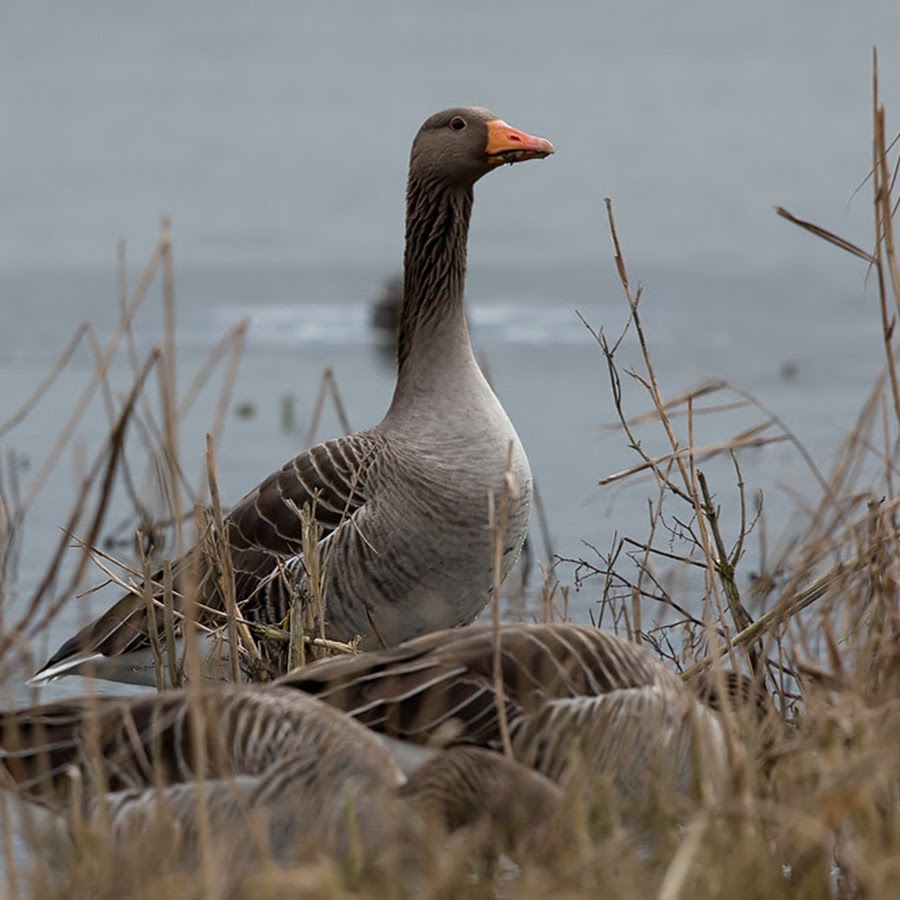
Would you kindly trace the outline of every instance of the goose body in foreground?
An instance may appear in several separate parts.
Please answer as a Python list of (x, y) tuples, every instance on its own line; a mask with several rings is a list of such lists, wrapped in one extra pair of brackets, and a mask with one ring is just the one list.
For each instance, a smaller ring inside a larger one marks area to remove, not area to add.
[(561, 805), (560, 789), (534, 772), (482, 747), (437, 752), (407, 780), (375, 733), (305, 693), (279, 686), (217, 685), (127, 699), (95, 697), (0, 713), (0, 773), (21, 797), (67, 815), (76, 840), (91, 828), (100, 848), (109, 840), (117, 855), (117, 868), (135, 879), (164, 877), (173, 871), (194, 872), (202, 860), (204, 843), (222, 877), (229, 885), (267, 862), (295, 863), (323, 857), (395, 879), (424, 877), (438, 836), (469, 828), (501, 850), (512, 850), (538, 824), (549, 819)]
[(698, 700), (679, 678), (645, 649), (600, 629), (567, 623), (502, 625), (499, 630), (501, 696), (494, 673), (495, 633), (490, 624), (429, 634), (395, 648), (351, 657), (336, 657), (307, 665), (282, 678), (279, 684), (301, 689), (338, 708), (370, 728), (392, 738), (419, 743), (460, 743), (500, 749), (503, 730), (499, 710), (504, 708), (514, 759), (561, 783), (587, 770), (608, 779), (623, 796), (634, 796), (655, 785), (666, 784), (685, 794), (695, 794), (702, 785), (718, 783), (725, 771), (726, 740), (718, 714)]
[[(298, 511), (308, 506), (322, 533), (318, 548), (323, 564), (324, 634), (345, 642), (360, 637), (365, 648), (391, 646), (426, 632), (469, 623), (485, 605), (494, 580), (492, 515), (506, 484), (509, 498), (500, 575), (507, 575), (525, 539), (532, 492), (529, 464), (516, 432), (474, 360), (463, 305), (468, 229), (476, 180), (503, 164), (544, 157), (554, 152), (551, 143), (516, 130), (483, 108), (462, 107), (435, 114), (423, 124), (412, 145), (408, 179), (403, 301), (398, 339), (398, 375), (392, 402), (382, 422), (370, 430), (326, 442), (300, 454), (246, 495), (227, 515), (225, 543), (231, 558), (240, 613), (250, 623), (282, 624), (297, 595), (302, 600), (309, 592)], [(76, 672), (132, 683), (157, 684), (149, 631), (162, 632), (162, 612), (154, 625), (143, 593), (135, 590), (67, 641), (32, 679), (33, 685)], [(225, 605), (214, 565), (196, 548), (173, 565), (177, 595), (197, 597), (200, 625), (222, 625)]]

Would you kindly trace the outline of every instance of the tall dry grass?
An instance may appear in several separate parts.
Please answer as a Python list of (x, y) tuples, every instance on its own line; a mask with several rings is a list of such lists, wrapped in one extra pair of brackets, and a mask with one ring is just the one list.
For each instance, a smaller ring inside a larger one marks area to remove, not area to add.
[[(642, 321), (641, 288), (632, 278), (609, 201), (609, 226), (626, 305), (626, 323), (617, 338), (593, 332), (607, 365), (618, 426), (637, 456), (633, 465), (602, 480), (604, 485), (643, 479), (648, 495), (648, 533), (622, 537), (606, 552), (574, 561), (578, 580), (602, 595), (597, 619), (667, 658), (699, 692), (720, 707), (735, 754), (728, 789), (687, 806), (661, 789), (640, 810), (640, 827), (624, 823), (615, 798), (588, 780), (568, 798), (566, 813), (514, 866), (471, 868), (472, 846), (442, 843), (433, 848), (428, 878), (412, 880), (405, 864), (372, 880), (346, 860), (317, 859), (291, 869), (263, 863), (250, 882), (228, 883), (227, 860), (206, 844), (197, 872), (171, 871), (153, 846), (113, 847), (101, 821), (75, 823), (65, 869), (53, 871), (44, 830), (8, 793), (1, 808), (8, 896), (254, 896), (461, 896), (677, 898), (895, 897), (900, 895), (900, 555), (897, 490), (900, 402), (895, 326), (900, 308), (900, 279), (893, 226), (897, 202), (897, 148), (889, 141), (876, 76), (874, 82), (871, 186), (874, 234), (870, 250), (779, 209), (780, 214), (836, 246), (866, 260), (878, 292), (885, 365), (839, 452), (824, 470), (778, 415), (740, 388), (717, 380), (668, 397)], [(215, 488), (214, 450), (225, 416), (245, 325), (228, 333), (183, 395), (176, 379), (170, 231), (167, 227), (136, 289), (122, 295), (120, 324), (104, 346), (89, 325), (79, 330), (48, 377), (0, 432), (3, 439), (28, 415), (81, 341), (93, 347), (97, 370), (32, 481), (21, 485), (12, 466), (0, 473), (0, 601), (14, 573), (19, 534), (29, 508), (68, 444), (86, 404), (98, 395), (108, 410), (110, 433), (86, 473), (45, 577), (18, 608), (2, 607), (0, 674), (8, 680), (27, 672), (29, 646), (69, 601), (92, 559), (122, 585), (151, 574), (149, 557), (120, 575), (107, 554), (97, 549), (113, 489), (128, 492), (145, 537), (170, 525), (176, 549), (185, 545), (187, 522), (197, 509), (197, 529), (221, 563), (226, 610), (220, 627), (233, 661), (258, 653), (258, 640), (281, 642), (296, 662), (318, 640), (288, 627), (259, 634), (241, 620), (221, 542), (222, 505)], [(807, 465), (820, 493), (804, 500), (801, 527), (776, 547), (764, 533), (764, 504), (747, 495), (741, 471), (742, 451), (775, 442), (787, 442)], [(180, 464), (178, 430), (201, 383), (221, 372), (221, 399), (204, 472), (190, 485)], [(143, 503), (126, 452), (128, 431), (138, 435), (171, 503), (167, 522), (152, 521)], [(162, 276), (166, 340), (141, 356), (130, 325), (154, 278)], [(697, 419), (737, 407), (757, 412), (756, 423), (715, 446), (695, 442)], [(134, 375), (132, 389), (116, 398), (105, 373), (117, 352), (128, 353)], [(548, 581), (543, 600), (546, 617), (565, 616), (568, 588)], [(733, 481), (712, 485), (704, 469), (717, 456), (731, 460)], [(171, 631), (175, 620), (170, 571), (163, 579), (165, 601), (155, 610)], [(637, 414), (626, 407), (626, 378), (645, 394), (648, 409)], [(698, 611), (676, 589), (699, 579), (706, 605)], [(636, 341), (641, 366), (624, 371), (618, 360), (627, 341)], [(60, 582), (61, 561), (78, 534), (78, 564)], [(639, 438), (637, 428), (657, 430), (655, 442)], [(750, 543), (765, 547), (750, 569)], [(25, 843), (25, 853), (15, 850), (13, 832)]]

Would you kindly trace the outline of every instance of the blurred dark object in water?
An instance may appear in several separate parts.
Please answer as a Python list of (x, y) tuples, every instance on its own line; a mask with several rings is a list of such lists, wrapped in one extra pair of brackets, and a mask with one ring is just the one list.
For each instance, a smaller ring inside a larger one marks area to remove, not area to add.
[(255, 418), (257, 410), (255, 402), (251, 400), (246, 400), (237, 403), (234, 408), (234, 413), (237, 418), (249, 420)]
[(381, 290), (373, 302), (370, 322), (374, 328), (384, 332), (389, 339), (395, 342), (403, 299), (403, 280), (401, 275), (392, 275), (384, 284)]

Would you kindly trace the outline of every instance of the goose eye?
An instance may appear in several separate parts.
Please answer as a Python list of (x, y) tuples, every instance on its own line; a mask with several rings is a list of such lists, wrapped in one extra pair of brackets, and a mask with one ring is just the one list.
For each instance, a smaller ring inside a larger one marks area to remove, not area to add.
[(467, 125), (466, 120), (459, 116), (455, 116), (449, 123), (450, 128), (456, 131), (460, 131), (466, 128)]

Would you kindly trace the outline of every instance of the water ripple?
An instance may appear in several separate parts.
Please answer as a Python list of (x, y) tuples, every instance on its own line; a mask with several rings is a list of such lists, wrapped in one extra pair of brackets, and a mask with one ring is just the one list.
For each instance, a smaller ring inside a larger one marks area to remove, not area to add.
[[(250, 339), (256, 346), (341, 345), (368, 345), (382, 338), (384, 333), (371, 326), (369, 305), (362, 303), (306, 303), (302, 305), (283, 303), (253, 305), (249, 315), (251, 320)], [(468, 312), (474, 339), (493, 344), (567, 344), (585, 342), (585, 328), (573, 310), (547, 305), (517, 304), (510, 301), (473, 305)], [(210, 324), (221, 333), (229, 324), (248, 314), (247, 308), (234, 305), (225, 305), (217, 308)]]

